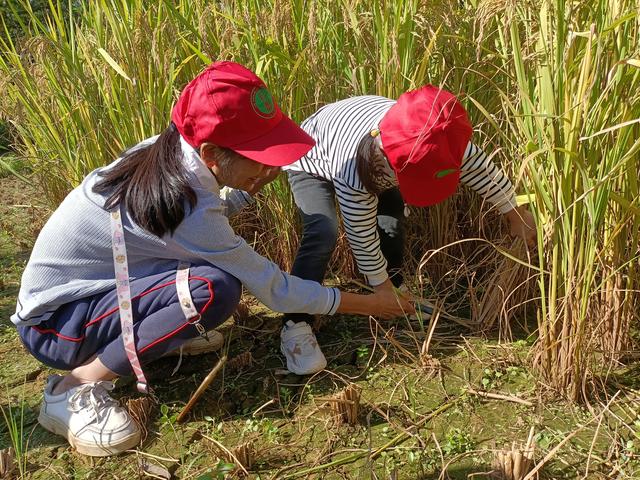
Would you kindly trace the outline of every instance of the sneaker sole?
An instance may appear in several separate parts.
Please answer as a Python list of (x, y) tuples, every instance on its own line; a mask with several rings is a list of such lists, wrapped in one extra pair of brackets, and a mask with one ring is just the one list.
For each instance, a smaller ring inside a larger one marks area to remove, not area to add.
[(69, 430), (66, 425), (62, 424), (54, 418), (49, 416), (41, 410), (37, 420), (43, 428), (55, 434), (65, 437), (70, 445), (79, 453), (89, 456), (104, 457), (118, 454), (133, 448), (139, 444), (141, 437), (141, 433), (139, 430), (119, 440), (118, 442), (108, 446), (102, 446), (92, 443), (87, 443), (76, 437)]
[(180, 353), (180, 349), (174, 350), (166, 353), (163, 357), (180, 356), (180, 354), (183, 356), (195, 356), (215, 352), (219, 350), (223, 347), (225, 340), (224, 336), (218, 332), (214, 332), (218, 335), (212, 334), (213, 340), (208, 343), (201, 344), (200, 348), (195, 348), (192, 346), (182, 349), (182, 353)]

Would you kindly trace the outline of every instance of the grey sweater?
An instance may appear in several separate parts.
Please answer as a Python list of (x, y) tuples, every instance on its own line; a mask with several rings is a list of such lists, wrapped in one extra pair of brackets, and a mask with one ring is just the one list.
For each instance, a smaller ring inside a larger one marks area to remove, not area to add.
[[(238, 278), (247, 289), (268, 307), (278, 312), (304, 312), (312, 314), (334, 314), (340, 302), (340, 291), (333, 288), (326, 288), (315, 282), (301, 279), (282, 272), (278, 266), (258, 254), (230, 227), (227, 216), (246, 204), (246, 193), (229, 190), (224, 200), (215, 178), (201, 160), (196, 150), (181, 139), (182, 160), (189, 173), (190, 183), (197, 196), (197, 204), (185, 217), (174, 233), (161, 238), (147, 232), (135, 224), (127, 213), (122, 216), (131, 280), (163, 272), (175, 270), (179, 261), (184, 260), (196, 264), (209, 263)], [(98, 178), (99, 169), (87, 175), (82, 183), (69, 194), (49, 219), (38, 237), (23, 275), (15, 313), (10, 319), (17, 325), (34, 325), (46, 320), (61, 305), (115, 288), (109, 216), (104, 207), (106, 197), (93, 193), (92, 189)], [(154, 137), (141, 143), (137, 147), (156, 141)]]

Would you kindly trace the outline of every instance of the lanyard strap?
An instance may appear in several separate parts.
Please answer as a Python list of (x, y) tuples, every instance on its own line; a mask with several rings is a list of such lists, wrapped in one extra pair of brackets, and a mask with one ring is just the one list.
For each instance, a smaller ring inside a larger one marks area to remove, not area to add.
[(116, 281), (116, 287), (120, 317), (121, 330), (125, 351), (132, 368), (137, 378), (137, 387), (138, 391), (145, 394), (149, 393), (149, 386), (143, 371), (137, 355), (135, 344), (133, 328), (133, 317), (128, 268), (128, 263), (123, 228), (119, 206), (110, 213), (110, 217), (112, 240), (112, 247), (114, 266)]
[(181, 261), (178, 266), (176, 276), (176, 287), (179, 303), (184, 316), (188, 323), (192, 324), (197, 330), (200, 335), (208, 341), (210, 340), (204, 327), (201, 323), (201, 315), (197, 310), (192, 300), (189, 284), (189, 262)]
[(178, 266), (176, 276), (176, 288), (179, 301), (182, 311), (186, 319), (191, 323), (199, 321), (200, 315), (193, 304), (189, 284), (189, 271), (190, 263), (183, 261), (181, 261)]

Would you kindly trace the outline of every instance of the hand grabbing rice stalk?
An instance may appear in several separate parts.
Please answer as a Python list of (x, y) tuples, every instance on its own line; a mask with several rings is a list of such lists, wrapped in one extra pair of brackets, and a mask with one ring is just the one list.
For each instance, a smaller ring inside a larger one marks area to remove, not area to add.
[(174, 107), (169, 126), (159, 135), (148, 139), (125, 151), (118, 160), (89, 174), (80, 185), (69, 194), (42, 229), (23, 275), (16, 313), (11, 317), (27, 350), (46, 365), (71, 372), (65, 376), (53, 375), (47, 381), (39, 421), (43, 427), (66, 438), (80, 453), (96, 456), (116, 454), (137, 446), (142, 434), (134, 419), (110, 395), (115, 377), (135, 373), (139, 391), (149, 392), (143, 366), (178, 348), (185, 354), (212, 350), (221, 345), (212, 331), (232, 314), (239, 302), (242, 285), (267, 306), (277, 311), (316, 314), (348, 313), (392, 317), (415, 311), (408, 301), (387, 294), (357, 295), (288, 275), (257, 253), (231, 229), (227, 217), (247, 205), (254, 193), (278, 174), (282, 166), (292, 163), (313, 148), (314, 140), (282, 113), (263, 81), (247, 68), (232, 62), (214, 62), (186, 86)]
[[(337, 240), (338, 218), (335, 204), (337, 200), (348, 240), (359, 270), (377, 293), (390, 292), (397, 286), (403, 291), (402, 263), (404, 255), (404, 226), (406, 205), (425, 207), (440, 203), (455, 192), (459, 183), (467, 185), (507, 218), (512, 234), (519, 236), (532, 246), (536, 236), (533, 217), (526, 207), (517, 207), (513, 186), (503, 171), (491, 161), (481, 148), (471, 142), (472, 127), (465, 110), (453, 94), (433, 86), (428, 85), (401, 95), (397, 101), (379, 96), (352, 97), (323, 107), (302, 123), (301, 127), (315, 139), (316, 145), (298, 161), (284, 167), (303, 223), (303, 237), (292, 268), (293, 275), (322, 282)], [(286, 357), (288, 369), (299, 374), (310, 374), (325, 368), (326, 360), (309, 326), (310, 316), (302, 313), (284, 315), (281, 348)]]
[(514, 208), (504, 214), (509, 223), (510, 230), (510, 234), (514, 237), (523, 239), (529, 247), (533, 247), (535, 245), (536, 237), (536, 227), (533, 215), (524, 205)]

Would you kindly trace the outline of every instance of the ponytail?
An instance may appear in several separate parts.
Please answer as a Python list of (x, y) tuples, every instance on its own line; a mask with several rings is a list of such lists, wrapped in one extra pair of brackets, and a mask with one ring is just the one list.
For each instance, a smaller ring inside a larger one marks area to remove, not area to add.
[(101, 178), (92, 189), (95, 193), (108, 195), (105, 205), (106, 209), (110, 210), (123, 203), (136, 224), (160, 238), (167, 233), (173, 233), (185, 217), (185, 203), (188, 202), (190, 210), (197, 204), (197, 197), (188, 180), (187, 172), (182, 163), (179, 142), (180, 135), (172, 122), (169, 127), (161, 133), (153, 144), (124, 153), (121, 160), (113, 167), (99, 174)]
[(356, 152), (356, 169), (361, 182), (364, 188), (371, 194), (378, 195), (390, 187), (383, 181), (384, 175), (384, 168), (381, 162), (386, 160), (382, 156), (381, 152), (375, 137), (368, 133), (363, 136), (358, 144)]

